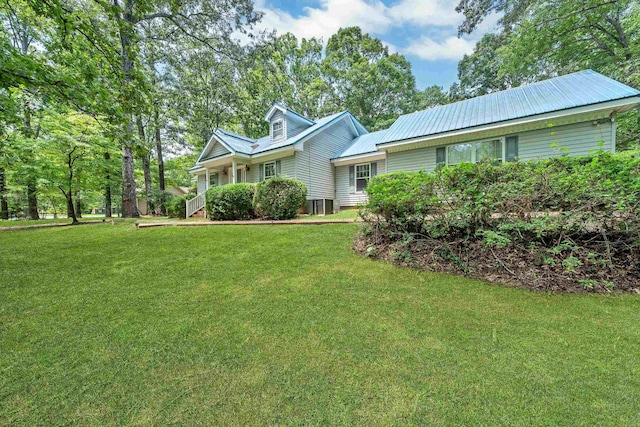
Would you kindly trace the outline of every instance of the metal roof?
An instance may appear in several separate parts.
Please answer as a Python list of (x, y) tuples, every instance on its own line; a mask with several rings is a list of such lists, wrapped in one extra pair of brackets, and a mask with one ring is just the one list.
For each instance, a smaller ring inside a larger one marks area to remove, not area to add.
[(364, 134), (354, 139), (346, 149), (335, 158), (344, 158), (353, 156), (378, 152), (376, 145), (381, 142), (386, 134), (387, 130), (382, 130), (380, 131)]
[(639, 91), (591, 70), (586, 70), (535, 83), (462, 101), (401, 116), (394, 123), (386, 132), (378, 145), (419, 137), (432, 135), (546, 113), (627, 98), (640, 95)]
[(280, 103), (276, 102), (272, 106), (265, 117), (265, 120), (268, 122), (273, 113), (274, 109), (279, 109), (284, 112), (288, 113), (309, 124), (314, 124), (314, 121), (302, 115)]

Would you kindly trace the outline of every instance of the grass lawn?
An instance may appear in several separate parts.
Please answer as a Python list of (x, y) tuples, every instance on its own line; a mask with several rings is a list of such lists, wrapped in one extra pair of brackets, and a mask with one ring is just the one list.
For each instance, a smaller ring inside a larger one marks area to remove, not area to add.
[(353, 425), (640, 425), (640, 297), (629, 295), (549, 295), (489, 285), (474, 280), (411, 270), (359, 257), (349, 248), (357, 225), (287, 226), (231, 226), (137, 230), (129, 223), (0, 232), (0, 425), (126, 424), (241, 425)]
[(346, 209), (334, 214), (324, 215), (300, 215), (298, 218), (302, 220), (310, 220), (325, 219), (329, 220), (340, 219), (357, 219), (358, 209)]

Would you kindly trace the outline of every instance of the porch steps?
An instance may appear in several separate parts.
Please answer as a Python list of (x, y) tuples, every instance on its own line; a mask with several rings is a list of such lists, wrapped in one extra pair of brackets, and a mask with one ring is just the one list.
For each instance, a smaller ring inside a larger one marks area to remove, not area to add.
[(205, 212), (204, 208), (202, 208), (190, 216), (190, 218), (205, 218)]

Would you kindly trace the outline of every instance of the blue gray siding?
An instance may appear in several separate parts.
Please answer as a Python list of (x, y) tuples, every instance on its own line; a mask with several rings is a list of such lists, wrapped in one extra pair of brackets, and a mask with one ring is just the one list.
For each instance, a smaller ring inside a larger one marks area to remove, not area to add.
[(216, 141), (209, 151), (209, 152), (204, 155), (203, 158), (211, 158), (218, 157), (223, 155), (230, 154), (230, 151), (226, 149), (223, 145)]
[(304, 142), (304, 150), (295, 154), (295, 178), (303, 182), (307, 187), (307, 199), (335, 199), (334, 167), (330, 160), (342, 152), (355, 136), (351, 127), (343, 120)]
[[(366, 203), (367, 197), (365, 193), (356, 193), (350, 191), (351, 186), (349, 180), (349, 165), (339, 166), (335, 167), (335, 177), (336, 199), (338, 200), (341, 207), (345, 206), (350, 207)], [(377, 163), (377, 174), (385, 174), (385, 160), (380, 160), (374, 163)]]
[[(566, 154), (573, 156), (587, 155), (594, 150), (599, 150), (601, 141), (603, 150), (611, 151), (613, 126), (611, 122), (607, 121), (595, 125), (591, 122), (585, 122), (518, 133), (519, 147), (519, 160), (529, 160), (539, 158), (546, 158)], [(402, 171), (416, 171), (421, 170), (432, 171), (436, 164), (436, 147), (430, 147), (397, 152), (387, 152), (387, 172)], [(551, 147), (556, 143), (558, 147)]]
[(197, 194), (201, 194), (205, 192), (206, 188), (206, 175), (197, 175)]
[(284, 139), (280, 138), (275, 141), (273, 140), (272, 129), (271, 127), (273, 123), (277, 121), (282, 119), (284, 123), (284, 131), (285, 139), (287, 136), (288, 127), (287, 125), (287, 121), (284, 116), (285, 115), (279, 110), (274, 113), (273, 114), (270, 120), (271, 120), (269, 124), (269, 134), (272, 142), (278, 142), (283, 140)]
[(284, 128), (286, 139), (291, 138), (297, 135), (309, 127), (310, 125), (299, 120), (294, 120), (289, 117), (285, 116), (282, 112), (278, 110), (273, 115), (271, 118), (271, 123), (282, 119), (284, 122)]
[[(611, 151), (612, 143), (612, 123), (608, 121), (595, 125), (591, 122), (587, 122), (563, 126), (553, 127), (519, 134), (519, 159), (524, 160), (529, 160), (537, 158), (547, 158), (564, 154), (575, 156), (587, 155), (593, 150), (598, 150), (601, 142), (605, 142), (602, 147), (605, 151)], [(558, 147), (551, 147), (557, 142)]]
[(404, 171), (415, 171), (424, 170), (431, 171), (435, 168), (436, 160), (436, 147), (429, 147), (392, 153), (391, 152), (387, 153), (387, 172)]
[[(290, 156), (279, 159), (281, 167), (280, 172), (280, 176), (291, 178), (295, 178), (295, 156)], [(260, 165), (264, 163), (257, 163), (250, 166), (250, 171), (246, 173), (249, 180), (248, 182), (260, 182)]]

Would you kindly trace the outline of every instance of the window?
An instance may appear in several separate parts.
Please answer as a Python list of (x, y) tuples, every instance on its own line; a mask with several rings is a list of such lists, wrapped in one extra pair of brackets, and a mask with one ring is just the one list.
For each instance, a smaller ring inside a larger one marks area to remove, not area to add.
[(472, 162), (473, 152), (473, 144), (459, 144), (455, 145), (447, 146), (447, 165), (454, 165), (465, 162)]
[[(504, 139), (497, 139), (477, 142), (452, 145), (446, 147), (446, 165), (454, 165), (465, 162), (470, 163), (474, 163), (486, 160), (492, 160), (502, 162), (504, 159)], [(440, 155), (438, 160), (442, 162), (442, 156)]]
[(356, 165), (355, 170), (355, 184), (356, 192), (362, 192), (366, 189), (368, 182), (371, 177), (371, 163)]
[(276, 176), (276, 162), (269, 162), (264, 164), (264, 180), (272, 178)]
[(279, 120), (272, 123), (272, 140), (275, 140), (283, 138), (284, 134), (284, 124), (283, 120)]
[(218, 173), (211, 173), (209, 177), (210, 182), (209, 183), (210, 187), (216, 186), (220, 184), (219, 183)]
[(244, 182), (243, 175), (244, 168), (238, 168), (236, 171), (236, 182), (239, 183)]

